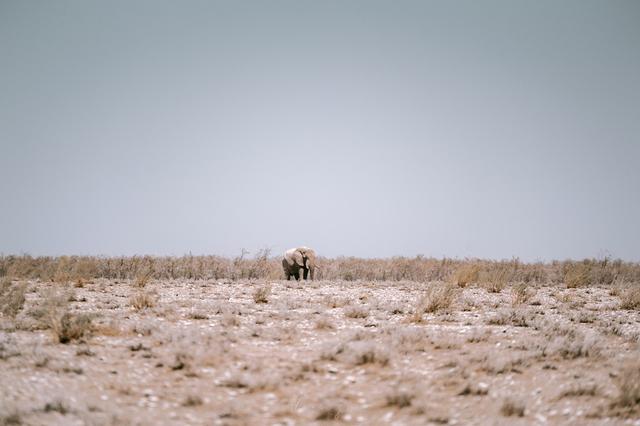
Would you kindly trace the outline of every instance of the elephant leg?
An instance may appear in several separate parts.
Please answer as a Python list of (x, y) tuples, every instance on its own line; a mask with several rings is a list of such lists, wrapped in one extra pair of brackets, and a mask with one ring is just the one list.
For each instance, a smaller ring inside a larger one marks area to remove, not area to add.
[(310, 275), (310, 280), (314, 281), (314, 277), (315, 267), (314, 269), (313, 267), (309, 269)]
[(300, 279), (299, 269), (295, 269), (293, 273), (294, 278), (295, 276), (296, 281), (299, 281)]
[(303, 271), (303, 279), (306, 280), (307, 280), (308, 276), (309, 270), (308, 268), (304, 268)]
[(290, 268), (286, 260), (283, 259), (282, 264), (285, 277), (286, 281), (290, 280), (291, 272), (290, 273)]

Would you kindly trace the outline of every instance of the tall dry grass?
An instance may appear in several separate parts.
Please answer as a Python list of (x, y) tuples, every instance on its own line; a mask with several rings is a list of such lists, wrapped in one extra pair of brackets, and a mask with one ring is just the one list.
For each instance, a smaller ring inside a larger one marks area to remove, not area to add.
[[(517, 259), (498, 261), (478, 259), (440, 259), (418, 256), (375, 259), (366, 259), (353, 257), (319, 258), (320, 278), (328, 280), (409, 281), (425, 282), (444, 281), (454, 283), (462, 287), (474, 284), (486, 285), (490, 291), (499, 291), (506, 285), (520, 282), (565, 284), (569, 287), (610, 284), (617, 280), (634, 283), (640, 282), (640, 264), (610, 259), (587, 259), (579, 261), (561, 261), (525, 263)], [(232, 258), (211, 255), (203, 256), (160, 257), (148, 256), (116, 257), (74, 256), (47, 257), (17, 256), (0, 256), (0, 276), (58, 282), (75, 282), (99, 278), (135, 280), (141, 284), (151, 279), (283, 279), (280, 257), (265, 249), (252, 254), (244, 250), (239, 256)]]

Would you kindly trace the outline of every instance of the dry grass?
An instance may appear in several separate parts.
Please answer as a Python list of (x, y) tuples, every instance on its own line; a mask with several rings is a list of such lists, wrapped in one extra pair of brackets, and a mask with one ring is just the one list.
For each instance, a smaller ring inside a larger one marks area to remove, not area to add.
[(10, 279), (3, 279), (0, 285), (0, 313), (4, 316), (15, 317), (23, 307), (25, 300), (25, 294), (28, 286), (24, 283), (12, 284)]
[(535, 292), (531, 289), (529, 287), (526, 283), (521, 282), (514, 285), (512, 289), (512, 305), (517, 306), (522, 305), (528, 302)]
[(334, 406), (329, 406), (331, 407), (326, 407), (321, 409), (316, 416), (315, 419), (321, 421), (337, 421), (341, 420), (344, 415), (344, 411), (339, 408)]
[(621, 309), (630, 310), (640, 310), (640, 284), (636, 283), (629, 286), (620, 292), (619, 296), (621, 301), (620, 306)]
[(520, 401), (516, 401), (508, 397), (503, 403), (500, 409), (500, 411), (503, 416), (510, 417), (516, 416), (519, 417), (523, 417), (525, 413), (525, 405)]
[(92, 329), (92, 317), (86, 314), (73, 314), (66, 312), (59, 316), (53, 316), (51, 319), (51, 328), (58, 342), (65, 344), (75, 340), (79, 340), (88, 334)]
[(470, 263), (461, 265), (452, 275), (451, 282), (456, 285), (463, 288), (469, 285), (478, 281), (480, 274), (480, 266), (474, 263)]
[(157, 297), (151, 293), (146, 291), (139, 291), (130, 297), (129, 303), (134, 309), (138, 311), (149, 308), (154, 307), (156, 304)]
[(500, 265), (490, 269), (486, 271), (482, 274), (482, 279), (481, 286), (491, 293), (499, 293), (505, 288), (511, 277), (511, 270), (505, 265)]
[(345, 317), (355, 319), (361, 319), (369, 317), (369, 309), (364, 306), (359, 305), (357, 306), (350, 306), (344, 309), (344, 313)]
[(255, 303), (268, 303), (268, 296), (270, 295), (271, 291), (271, 287), (267, 285), (259, 287), (254, 291), (253, 295), (253, 299)]
[[(630, 282), (640, 282), (640, 264), (609, 259), (539, 263), (523, 263), (516, 259), (505, 261), (438, 259), (417, 256), (413, 258), (399, 257), (384, 259), (365, 259), (340, 257), (333, 259), (322, 258), (322, 278), (326, 280), (379, 280), (428, 282), (447, 280), (462, 287), (478, 282), (488, 275), (506, 273), (511, 281), (528, 283), (567, 282), (568, 286), (581, 286), (595, 283), (609, 285), (616, 279), (623, 279)], [(247, 279), (251, 278), (272, 279), (283, 278), (280, 256), (271, 257), (269, 250), (257, 250), (252, 258), (246, 250), (233, 259), (217, 256), (154, 257), (149, 256), (115, 257), (62, 256), (58, 257), (0, 256), (0, 274), (17, 278), (27, 278), (63, 282), (101, 278), (112, 279), (129, 279), (146, 283), (145, 275), (157, 280), (182, 278), (191, 279)]]
[(395, 406), (399, 408), (403, 408), (411, 406), (412, 401), (416, 396), (412, 393), (402, 391), (398, 391), (387, 395), (386, 398), (386, 406)]
[(610, 405), (615, 414), (625, 416), (631, 416), (640, 412), (640, 362), (636, 360), (625, 365), (617, 378), (616, 383), (618, 393)]
[(566, 265), (564, 272), (564, 282), (567, 288), (575, 288), (587, 286), (591, 283), (591, 268), (590, 264), (586, 263), (578, 263), (574, 264)]
[(424, 313), (431, 313), (445, 310), (449, 308), (456, 299), (458, 292), (454, 286), (443, 283), (432, 283), (425, 292), (419, 299), (416, 306), (415, 315), (421, 315)]

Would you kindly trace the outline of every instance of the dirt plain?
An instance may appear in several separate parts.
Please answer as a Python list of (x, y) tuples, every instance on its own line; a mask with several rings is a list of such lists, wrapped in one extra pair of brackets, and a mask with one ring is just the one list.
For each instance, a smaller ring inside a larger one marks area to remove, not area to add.
[[(540, 285), (488, 289), (481, 286), (453, 287), (443, 283), (381, 281), (160, 280), (138, 283), (131, 280), (97, 279), (66, 284), (22, 280), (26, 289), (24, 306), (14, 316), (0, 317), (0, 424), (121, 425), (192, 424), (196, 425), (293, 424), (383, 424), (406, 425), (439, 424), (481, 425), (522, 424), (640, 424), (637, 397), (640, 353), (640, 311), (620, 309), (620, 295), (608, 287), (570, 288)], [(79, 334), (62, 344), (59, 329), (50, 326), (64, 314), (87, 319)]]

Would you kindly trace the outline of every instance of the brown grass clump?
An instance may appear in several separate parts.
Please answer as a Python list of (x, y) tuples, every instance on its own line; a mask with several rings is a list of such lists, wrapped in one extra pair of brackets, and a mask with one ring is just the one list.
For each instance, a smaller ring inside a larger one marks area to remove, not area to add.
[(530, 289), (528, 285), (523, 282), (521, 282), (513, 286), (512, 293), (512, 305), (516, 306), (524, 304), (531, 298), (534, 292)]
[(457, 269), (456, 269), (452, 277), (451, 282), (456, 285), (463, 288), (470, 284), (477, 282), (479, 278), (480, 274), (480, 266), (476, 264), (464, 264)]
[(349, 361), (354, 365), (377, 364), (381, 366), (385, 366), (389, 364), (390, 358), (389, 354), (384, 349), (379, 347), (373, 342), (356, 341), (349, 344), (345, 349), (345, 354), (350, 358)]
[(154, 307), (156, 304), (156, 297), (150, 293), (145, 291), (140, 291), (133, 295), (130, 299), (130, 304), (135, 310), (139, 311), (148, 308)]
[(340, 408), (333, 406), (327, 407), (321, 409), (316, 416), (315, 420), (324, 421), (338, 421), (343, 417), (344, 413)]
[(199, 406), (203, 404), (203, 402), (202, 398), (196, 395), (190, 395), (183, 401), (182, 405), (186, 407), (190, 407)]
[(587, 286), (591, 283), (591, 269), (590, 264), (586, 263), (576, 263), (572, 264), (566, 265), (564, 272), (564, 282), (567, 288), (575, 288)]
[(11, 280), (7, 279), (3, 279), (2, 283), (0, 283), (0, 313), (4, 316), (15, 317), (22, 308), (24, 304), (27, 285), (23, 283), (12, 285)]
[(51, 328), (58, 342), (65, 344), (73, 340), (79, 340), (92, 330), (92, 318), (86, 314), (79, 314), (77, 315), (66, 312), (60, 316), (51, 318)]
[(494, 266), (483, 274), (481, 286), (489, 292), (492, 293), (499, 293), (505, 288), (511, 277), (511, 273), (507, 266), (500, 265), (498, 266)]
[(271, 291), (270, 287), (265, 285), (258, 288), (254, 291), (253, 295), (253, 299), (255, 303), (268, 303), (268, 297)]
[(362, 306), (350, 306), (344, 309), (344, 313), (345, 317), (349, 318), (358, 319), (367, 318), (369, 315), (369, 310), (366, 308)]
[(399, 408), (403, 408), (411, 406), (412, 402), (415, 397), (415, 395), (411, 393), (399, 391), (390, 394), (386, 396), (386, 406), (396, 406)]
[(136, 276), (133, 283), (135, 287), (139, 288), (143, 288), (148, 284), (151, 279), (153, 275), (153, 270), (147, 270), (136, 275)]
[(418, 300), (416, 308), (416, 314), (420, 315), (424, 313), (431, 313), (448, 309), (456, 299), (458, 292), (453, 286), (442, 283), (437, 283), (430, 285), (423, 295)]
[(615, 415), (624, 416), (631, 416), (637, 414), (640, 410), (640, 362), (636, 361), (626, 365), (622, 370), (617, 378), (616, 385), (618, 389), (618, 394), (611, 403), (611, 407)]
[(315, 329), (320, 330), (325, 330), (334, 329), (335, 327), (334, 325), (328, 317), (321, 317), (316, 321), (315, 325)]
[(510, 417), (515, 416), (519, 417), (523, 417), (525, 413), (525, 406), (522, 402), (513, 400), (514, 399), (507, 398), (503, 403), (500, 409), (500, 411), (503, 416)]
[(635, 285), (629, 287), (621, 291), (620, 292), (619, 296), (621, 300), (620, 308), (627, 310), (640, 310), (640, 286), (637, 282)]

